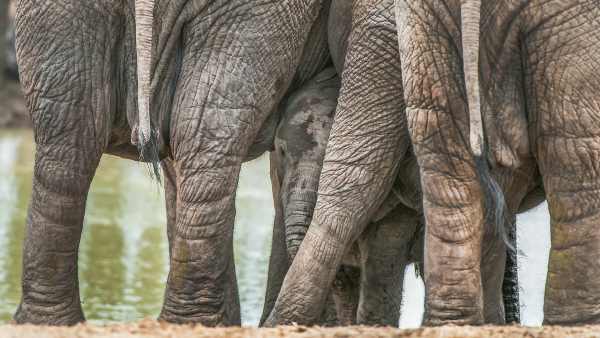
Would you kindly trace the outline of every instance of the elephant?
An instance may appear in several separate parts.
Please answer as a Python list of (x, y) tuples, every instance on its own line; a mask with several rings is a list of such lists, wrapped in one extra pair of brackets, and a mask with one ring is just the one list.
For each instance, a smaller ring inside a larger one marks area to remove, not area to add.
[[(333, 67), (329, 67), (295, 91), (281, 103), (279, 117), (263, 126), (250, 149), (246, 160), (252, 160), (264, 153), (265, 149), (271, 149), (270, 160), (274, 199), (274, 205), (276, 213), (271, 261), (278, 263), (271, 264), (269, 277), (285, 275), (285, 270), (277, 271), (278, 267), (284, 269), (284, 264), (277, 264), (281, 261), (287, 262), (287, 248), (284, 237), (282, 242), (275, 240), (280, 238), (278, 231), (283, 229), (283, 219), (295, 219), (294, 225), (306, 224), (314, 206), (319, 176), (321, 167), (317, 164), (322, 160), (337, 101), (340, 84), (339, 77)], [(177, 177), (172, 160), (166, 159), (161, 162), (165, 179), (165, 196), (167, 215), (167, 233), (171, 240), (176, 222), (176, 208), (177, 194), (176, 183)], [(337, 317), (331, 317), (330, 322), (337, 322)], [(274, 283), (270, 279), (269, 284)]]
[[(419, 165), (425, 223), (424, 275), (426, 287), (425, 324), (480, 324), (486, 321), (484, 266), (481, 261), (490, 242), (484, 239), (484, 229), (504, 223), (514, 224), (515, 213), (548, 200), (552, 222), (552, 243), (544, 309), (546, 324), (597, 323), (599, 282), (593, 275), (599, 268), (594, 223), (599, 209), (593, 195), (598, 181), (594, 158), (598, 138), (596, 118), (599, 112), (595, 89), (600, 88), (600, 77), (595, 70), (600, 68), (599, 6), (593, 2), (540, 0), (483, 2), (450, 0), (396, 1), (359, 2), (355, 21), (342, 81), (342, 88), (319, 183), (319, 198), (309, 230), (286, 276), (273, 311), (267, 321), (268, 325), (293, 322), (310, 324), (325, 303), (326, 292), (349, 245), (358, 237), (389, 191), (402, 155), (410, 145)], [(402, 78), (401, 86), (384, 82), (390, 67), (364, 49), (354, 47), (374, 41), (377, 46), (393, 43), (392, 39), (359, 31), (360, 24), (378, 28), (390, 22), (380, 15), (382, 6), (394, 9), (400, 51), (396, 63)], [(360, 105), (381, 97), (406, 105), (406, 112), (397, 116)], [(344, 191), (343, 198), (334, 199), (335, 191)], [(575, 117), (575, 109), (583, 111), (583, 116)]]
[[(515, 49), (505, 55), (500, 45), (487, 56), (486, 62), (499, 62), (495, 57), (514, 58), (514, 63), (505, 62), (481, 68), (483, 74), (494, 77), (485, 81), (486, 85), (498, 84), (503, 87), (482, 89), (483, 96), (478, 95), (479, 47), (472, 45), (479, 40), (480, 15), (471, 1), (370, 1), (354, 0), (352, 6), (352, 26), (347, 46), (331, 45), (332, 55), (341, 55), (346, 48), (340, 96), (324, 159), (317, 200), (310, 226), (281, 286), (277, 300), (265, 321), (266, 326), (292, 323), (315, 324), (326, 305), (331, 284), (352, 245), (359, 239), (390, 194), (404, 162), (413, 155), (417, 161), (425, 222), (424, 277), (426, 286), (425, 321), (426, 325), (500, 323), (504, 321), (502, 303), (507, 303), (507, 319), (518, 320), (518, 302), (509, 297), (518, 290), (517, 282), (499, 274), (507, 262), (507, 275), (516, 278), (516, 247), (507, 250), (506, 244), (516, 246), (515, 215), (541, 204), (549, 195), (546, 180), (529, 143), (528, 120), (523, 103), (530, 92), (517, 90), (523, 83)], [(496, 40), (498, 35), (484, 36), (490, 44), (510, 41), (517, 47), (520, 35), (509, 29), (513, 22), (507, 19), (502, 27), (486, 28), (491, 32), (511, 32), (510, 40)], [(532, 1), (523, 1), (520, 6), (502, 4), (497, 11), (512, 19), (519, 9), (529, 8), (530, 13), (537, 13)], [(560, 13), (561, 4), (549, 2), (548, 8)], [(488, 99), (494, 95), (505, 96), (493, 105)], [(516, 71), (507, 73), (500, 71), (510, 64)], [(368, 319), (362, 318), (359, 309), (357, 323), (369, 323)], [(521, 102), (506, 109), (506, 102)], [(423, 18), (440, 21), (423, 24)], [(464, 50), (465, 65), (459, 63)], [(486, 18), (488, 26), (497, 21)], [(452, 8), (452, 16), (442, 14)], [(453, 61), (451, 66), (437, 64)], [(509, 299), (502, 299), (501, 289)], [(577, 5), (575, 12), (585, 7)]]
[(16, 59), (15, 40), (14, 20), (15, 12), (15, 1), (9, 1), (9, 15), (8, 26), (4, 36), (5, 55), (4, 57), (5, 63), (4, 68), (6, 69), (3, 70), (7, 77), (14, 80), (18, 80), (18, 68)]
[[(401, 192), (391, 196), (372, 221), (369, 231), (365, 231), (346, 256), (343, 265), (337, 273), (327, 307), (320, 312), (316, 323), (327, 326), (356, 324), (360, 301), (362, 314), (358, 314), (359, 322), (380, 325), (398, 325), (404, 269), (409, 262), (419, 262), (421, 240), (417, 239), (420, 234), (419, 192), (416, 164), (413, 157), (405, 161), (397, 186)], [(326, 141), (319, 147), (304, 146), (297, 141), (306, 138), (296, 135), (283, 135), (275, 141), (275, 148), (271, 154), (271, 175), (276, 211), (267, 287), (261, 325), (265, 323), (274, 305), (286, 272), (294, 258), (310, 224), (317, 199), (318, 184), (305, 184), (313, 189), (287, 198), (290, 182), (297, 184), (303, 183), (280, 172), (289, 172), (281, 158), (289, 155), (288, 147), (292, 143), (296, 152), (301, 152), (307, 158), (316, 175), (309, 181), (318, 180), (325, 155)], [(333, 1), (329, 18), (329, 39), (333, 61), (339, 73), (343, 73), (343, 65), (352, 22), (352, 1)], [(305, 206), (303, 214), (288, 212), (289, 199), (300, 199)], [(329, 135), (331, 124), (316, 126), (321, 129), (320, 134)], [(411, 207), (404, 206), (398, 196), (406, 197), (403, 202)]]
[[(369, 224), (347, 251), (335, 276), (331, 291), (335, 300), (334, 305), (329, 298), (324, 311), (316, 323), (329, 325), (366, 324), (397, 326), (402, 293), (402, 281), (406, 264), (415, 263), (422, 267), (423, 245), (422, 196), (418, 166), (413, 151), (409, 150), (400, 164), (393, 188)], [(488, 305), (485, 318), (487, 323), (519, 322), (519, 307), (515, 250), (509, 250), (507, 259), (515, 259), (512, 263), (508, 262), (505, 275), (500, 274), (504, 268), (502, 259), (505, 248), (499, 242), (494, 228), (488, 227), (485, 236), (484, 259)], [(312, 197), (307, 204), (310, 215), (288, 221), (280, 220), (275, 223), (266, 298), (261, 324), (265, 323), (274, 305), (276, 297), (280, 290), (284, 275), (294, 257), (310, 223), (316, 200)], [(330, 42), (342, 44), (331, 48), (334, 63), (342, 74), (347, 38), (351, 31), (353, 2), (335, 0), (330, 11)], [(528, 191), (533, 193), (519, 205), (518, 212), (524, 212), (538, 205), (543, 200), (535, 189), (541, 185), (538, 181)], [(393, 21), (394, 16), (390, 1), (386, 6), (378, 8), (378, 14), (385, 16), (374, 22)], [(281, 179), (274, 175), (272, 179), (274, 188), (274, 199), (278, 198)], [(388, 39), (395, 39), (395, 27), (389, 26)], [(323, 148), (316, 162), (322, 165), (325, 152)], [(328, 312), (333, 312), (337, 316), (332, 323), (328, 321), (332, 316)], [(397, 84), (401, 82), (400, 72), (395, 72)], [(398, 55), (397, 45), (389, 51)], [(505, 225), (514, 226), (514, 218)], [(503, 293), (499, 292), (501, 277)], [(511, 245), (517, 245), (514, 237)]]
[[(597, 220), (600, 207), (593, 196), (600, 180), (597, 174), (595, 156), (598, 150), (600, 102), (596, 94), (600, 84), (600, 20), (600, 7), (597, 2), (572, 0), (562, 1), (537, 0), (519, 1), (423, 1), (418, 3), (396, 0), (396, 19), (398, 26), (405, 99), (408, 103), (407, 119), (414, 122), (409, 128), (421, 169), (427, 227), (426, 240), (430, 254), (425, 255), (426, 277), (429, 281), (429, 317), (432, 324), (451, 322), (474, 324), (482, 322), (482, 291), (477, 277), (479, 267), (467, 251), (478, 252), (481, 244), (479, 235), (484, 218), (485, 169), (489, 168), (493, 179), (504, 193), (509, 214), (526, 198), (531, 182), (540, 182), (532, 194), (534, 203), (539, 197), (547, 199), (551, 218), (551, 246), (544, 306), (544, 323), (558, 325), (596, 323), (600, 322), (600, 281), (595, 277), (600, 270), (600, 251), (595, 239), (598, 235)], [(470, 282), (456, 299), (447, 299), (448, 294), (458, 294), (457, 286), (450, 283), (458, 278)], [(446, 252), (454, 257), (455, 268), (448, 268), (438, 252)], [(423, 64), (433, 65), (428, 73), (423, 73)], [(462, 29), (451, 23), (462, 21)], [(449, 219), (442, 219), (441, 215), (454, 215)], [(444, 227), (457, 232), (442, 231)], [(443, 38), (431, 39), (434, 34)]]
[[(33, 123), (36, 146), (33, 189), (28, 212), (24, 249), (21, 302), (14, 317), (17, 323), (71, 325), (84, 320), (78, 289), (77, 256), (88, 190), (101, 156), (107, 154), (145, 162), (156, 177), (161, 162), (165, 170), (170, 266), (163, 307), (159, 319), (176, 323), (199, 323), (210, 326), (241, 324), (232, 245), (235, 191), (242, 162), (270, 149), (287, 99), (315, 79), (321, 86), (334, 80), (326, 75), (331, 64), (327, 41), (329, 0), (290, 1), (212, 0), (189, 1), (107, 0), (22, 0), (18, 2), (16, 18), (16, 47), (22, 84)], [(331, 102), (326, 93), (325, 103)]]

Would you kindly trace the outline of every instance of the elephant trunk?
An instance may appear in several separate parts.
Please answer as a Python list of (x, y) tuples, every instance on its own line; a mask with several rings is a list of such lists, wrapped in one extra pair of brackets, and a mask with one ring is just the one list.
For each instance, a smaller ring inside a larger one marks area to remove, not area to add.
[(283, 199), (288, 201), (283, 203), (284, 209), (284, 219), (286, 243), (289, 257), (291, 262), (295, 256), (299, 249), (300, 245), (304, 239), (312, 220), (314, 209), (316, 204), (319, 179), (320, 167), (310, 164), (308, 165), (302, 165), (298, 168), (299, 172), (296, 177), (286, 177), (284, 184)]
[(154, 25), (154, 16), (155, 0), (136, 0), (135, 5), (135, 14), (137, 66), (138, 96), (138, 119), (137, 126), (133, 127), (132, 140), (132, 144), (137, 145), (140, 155), (140, 159), (145, 162), (152, 162), (154, 167), (154, 172), (157, 178), (159, 177), (158, 170), (158, 163), (159, 159), (157, 142), (158, 132), (152, 128), (151, 113), (151, 100), (152, 60)]

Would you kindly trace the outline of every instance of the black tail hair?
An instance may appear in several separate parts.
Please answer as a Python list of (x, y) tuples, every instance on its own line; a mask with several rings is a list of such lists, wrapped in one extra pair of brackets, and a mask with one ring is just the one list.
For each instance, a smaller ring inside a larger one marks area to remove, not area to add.
[(138, 141), (137, 144), (138, 150), (140, 157), (140, 161), (149, 164), (149, 168), (150, 176), (154, 179), (160, 184), (162, 184), (161, 180), (160, 165), (160, 160), (158, 142), (158, 132), (153, 128), (151, 128), (151, 134), (149, 140), (146, 142)]
[(503, 192), (498, 184), (491, 175), (488, 163), (485, 156), (475, 156), (475, 164), (479, 180), (482, 187), (485, 200), (484, 202), (485, 214), (485, 223), (494, 227), (493, 232), (500, 237), (505, 244), (509, 252), (515, 252), (516, 249), (510, 239), (509, 233), (512, 222), (508, 212)]

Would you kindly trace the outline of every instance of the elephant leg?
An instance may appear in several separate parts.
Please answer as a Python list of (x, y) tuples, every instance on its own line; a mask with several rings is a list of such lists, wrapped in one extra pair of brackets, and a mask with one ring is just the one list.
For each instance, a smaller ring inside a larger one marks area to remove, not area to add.
[[(20, 1), (18, 17), (18, 41), (22, 81), (33, 123), (36, 146), (32, 193), (28, 211), (23, 252), (22, 299), (14, 317), (17, 323), (57, 325), (72, 325), (84, 320), (80, 299), (78, 280), (78, 252), (88, 191), (97, 166), (108, 141), (111, 104), (115, 102), (112, 79), (110, 75), (114, 73), (113, 64), (106, 54), (106, 50), (114, 50), (117, 33), (109, 15), (97, 12), (108, 8), (87, 8), (74, 14), (73, 20), (65, 20), (65, 7), (77, 8), (79, 1), (66, 1), (40, 2)], [(44, 13), (44, 19), (40, 20), (40, 13)], [(83, 21), (90, 25), (80, 25)]]
[(485, 210), (484, 193), (479, 174), (467, 140), (469, 127), (460, 48), (461, 34), (449, 24), (460, 21), (459, 6), (440, 6), (437, 0), (427, 0), (416, 3), (406, 0), (396, 0), (398, 33), (400, 44), (403, 79), (407, 104), (407, 118), (414, 151), (420, 168), (426, 229), (425, 238), (424, 270), (426, 295), (425, 306), (425, 325), (460, 324), (481, 324), (484, 320), (481, 268), (481, 248)]
[[(343, 326), (356, 325), (357, 321), (357, 312), (359, 304), (360, 294), (360, 282), (361, 272), (360, 268), (347, 265), (342, 265), (336, 274), (332, 289), (333, 307), (337, 315), (337, 319), (338, 325)], [(331, 307), (331, 303), (327, 306)]]
[(92, 158), (85, 147), (71, 147), (59, 143), (50, 145), (38, 144), (36, 152), (32, 195), (28, 212), (23, 258), (22, 293), (21, 302), (14, 317), (17, 323), (25, 323), (55, 325), (72, 325), (85, 320), (80, 301), (77, 263), (78, 251), (82, 228), (87, 194), (99, 157)]
[(175, 323), (198, 322), (204, 325), (240, 325), (240, 312), (233, 253), (233, 224), (235, 213), (234, 203), (236, 186), (241, 163), (232, 163), (220, 168), (208, 167), (203, 159), (183, 160), (175, 159), (174, 165), (177, 176), (177, 214), (175, 226), (171, 229), (170, 250), (170, 269), (164, 303), (159, 319)]
[(503, 286), (507, 249), (505, 244), (501, 235), (497, 233), (497, 230), (487, 226), (484, 232), (482, 252), (481, 271), (484, 302), (484, 320), (486, 324), (505, 324), (505, 317), (503, 297)]
[(400, 205), (381, 220), (371, 224), (359, 240), (360, 245), (362, 274), (361, 283), (360, 303), (358, 311), (358, 325), (381, 325), (397, 327), (399, 322), (402, 299), (402, 293), (405, 267), (409, 262), (410, 252), (414, 241), (417, 236), (417, 232), (420, 220), (420, 216), (414, 211)]
[[(397, 65), (398, 56), (393, 18), (387, 16), (380, 3), (362, 2), (355, 9), (354, 27), (350, 37), (349, 50), (342, 79), (342, 87), (319, 182), (318, 199), (310, 226), (286, 277), (274, 309), (265, 325), (272, 325), (290, 323), (313, 324), (318, 321), (340, 265), (349, 247), (363, 231), (389, 192), (396, 175), (399, 161), (408, 149), (408, 138), (403, 110), (401, 75)], [(378, 41), (379, 49), (373, 50), (373, 41)]]
[(323, 311), (319, 320), (316, 324), (320, 326), (327, 327), (334, 327), (342, 325), (339, 320), (336, 300), (333, 293), (330, 293), (327, 298)]
[[(167, 221), (167, 237), (170, 245), (172, 241), (172, 235), (174, 228), (176, 224), (177, 190), (177, 179), (172, 159), (166, 159), (161, 162), (163, 171), (165, 195), (165, 201)], [(169, 248), (169, 253), (171, 256), (171, 248)]]
[(281, 161), (278, 157), (277, 152), (271, 152), (270, 157), (270, 173), (274, 200), (275, 214), (271, 250), (269, 262), (267, 284), (263, 312), (260, 321), (260, 326), (264, 325), (266, 320), (273, 308), (289, 267), (290, 262), (286, 242), (286, 234), (283, 217), (283, 208), (280, 197), (281, 185), (282, 181), (279, 172), (279, 165)]
[[(274, 149), (270, 154), (270, 166), (275, 216), (265, 304), (261, 326), (272, 310), (286, 273), (310, 224), (316, 202), (319, 177), (339, 93), (339, 76), (330, 66), (287, 97), (284, 104), (280, 106), (281, 112), (274, 140)], [(327, 322), (337, 324), (337, 318), (335, 314), (335, 306), (329, 306), (326, 314)]]
[[(178, 323), (192, 322), (210, 326), (221, 325), (239, 325), (241, 321), (233, 252), (233, 224), (235, 216), (235, 192), (242, 160), (245, 155), (243, 146), (235, 148), (239, 145), (248, 144), (251, 137), (244, 135), (244, 129), (239, 126), (230, 126), (227, 132), (232, 132), (227, 142), (215, 137), (209, 130), (222, 130), (226, 127), (218, 125), (223, 122), (216, 112), (205, 113), (203, 119), (195, 121), (189, 129), (183, 130), (183, 125), (174, 124), (182, 129), (182, 133), (172, 139), (177, 143), (173, 165), (176, 176), (176, 185), (177, 191), (175, 224), (170, 231), (170, 267), (164, 304), (160, 316), (161, 320)], [(182, 114), (199, 114), (199, 111), (191, 112), (182, 111)], [(249, 119), (240, 116), (232, 119)]]
[[(211, 25), (217, 32), (207, 31), (202, 17), (189, 22), (184, 29), (181, 68), (173, 102), (170, 141), (177, 186), (176, 221), (171, 234), (171, 247), (170, 269), (164, 303), (159, 319), (176, 323), (198, 323), (209, 326), (224, 325), (240, 325), (241, 319), (233, 251), (233, 229), (235, 214), (235, 196), (241, 164), (246, 157), (260, 127), (274, 109), (277, 98), (284, 95), (273, 90), (279, 89), (275, 82), (282, 80), (261, 72), (244, 72), (254, 69), (257, 55), (253, 54), (262, 47), (244, 44), (257, 41), (231, 41), (241, 46), (234, 57), (225, 54), (228, 41), (218, 39), (212, 42), (216, 45), (206, 46), (205, 37), (220, 34), (227, 26)], [(240, 37), (237, 35), (227, 35), (228, 39)], [(284, 77), (282, 83), (289, 83), (288, 79)], [(255, 27), (251, 22), (246, 27)]]
[(600, 6), (580, 4), (565, 4), (557, 4), (543, 14), (532, 10), (535, 19), (529, 20), (534, 28), (525, 38), (526, 66), (528, 85), (529, 111), (534, 114), (529, 120), (535, 122), (533, 134), (539, 168), (544, 182), (551, 219), (551, 245), (544, 303), (544, 323), (550, 325), (584, 324), (600, 323), (600, 231), (600, 200), (598, 196), (600, 185), (600, 101), (598, 94), (600, 87), (600, 20)]

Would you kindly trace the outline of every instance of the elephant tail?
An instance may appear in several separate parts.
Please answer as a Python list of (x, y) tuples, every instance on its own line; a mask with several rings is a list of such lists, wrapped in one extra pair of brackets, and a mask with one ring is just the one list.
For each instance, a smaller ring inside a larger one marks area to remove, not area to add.
[(486, 144), (481, 106), (480, 79), (479, 66), (481, 25), (481, 0), (461, 0), (463, 63), (468, 106), (470, 132), (469, 137), (470, 147), (473, 154), (480, 181), (485, 194), (486, 224), (495, 225), (495, 230), (502, 238), (510, 250), (515, 249), (508, 239), (507, 230), (507, 217), (505, 201), (502, 190), (497, 183), (491, 176), (486, 156)]
[(481, 101), (479, 71), (480, 38), (481, 4), (481, 0), (462, 0), (461, 10), (462, 20), (463, 64), (468, 103), (470, 131), (470, 146), (474, 156), (479, 157), (483, 156), (485, 142), (481, 109)]
[(138, 119), (137, 124), (133, 129), (131, 142), (138, 147), (141, 162), (151, 163), (155, 178), (160, 181), (158, 139), (159, 135), (157, 129), (153, 127), (151, 119), (151, 95), (153, 36), (154, 30), (154, 16), (155, 0), (135, 0), (135, 15), (137, 66), (138, 96)]

